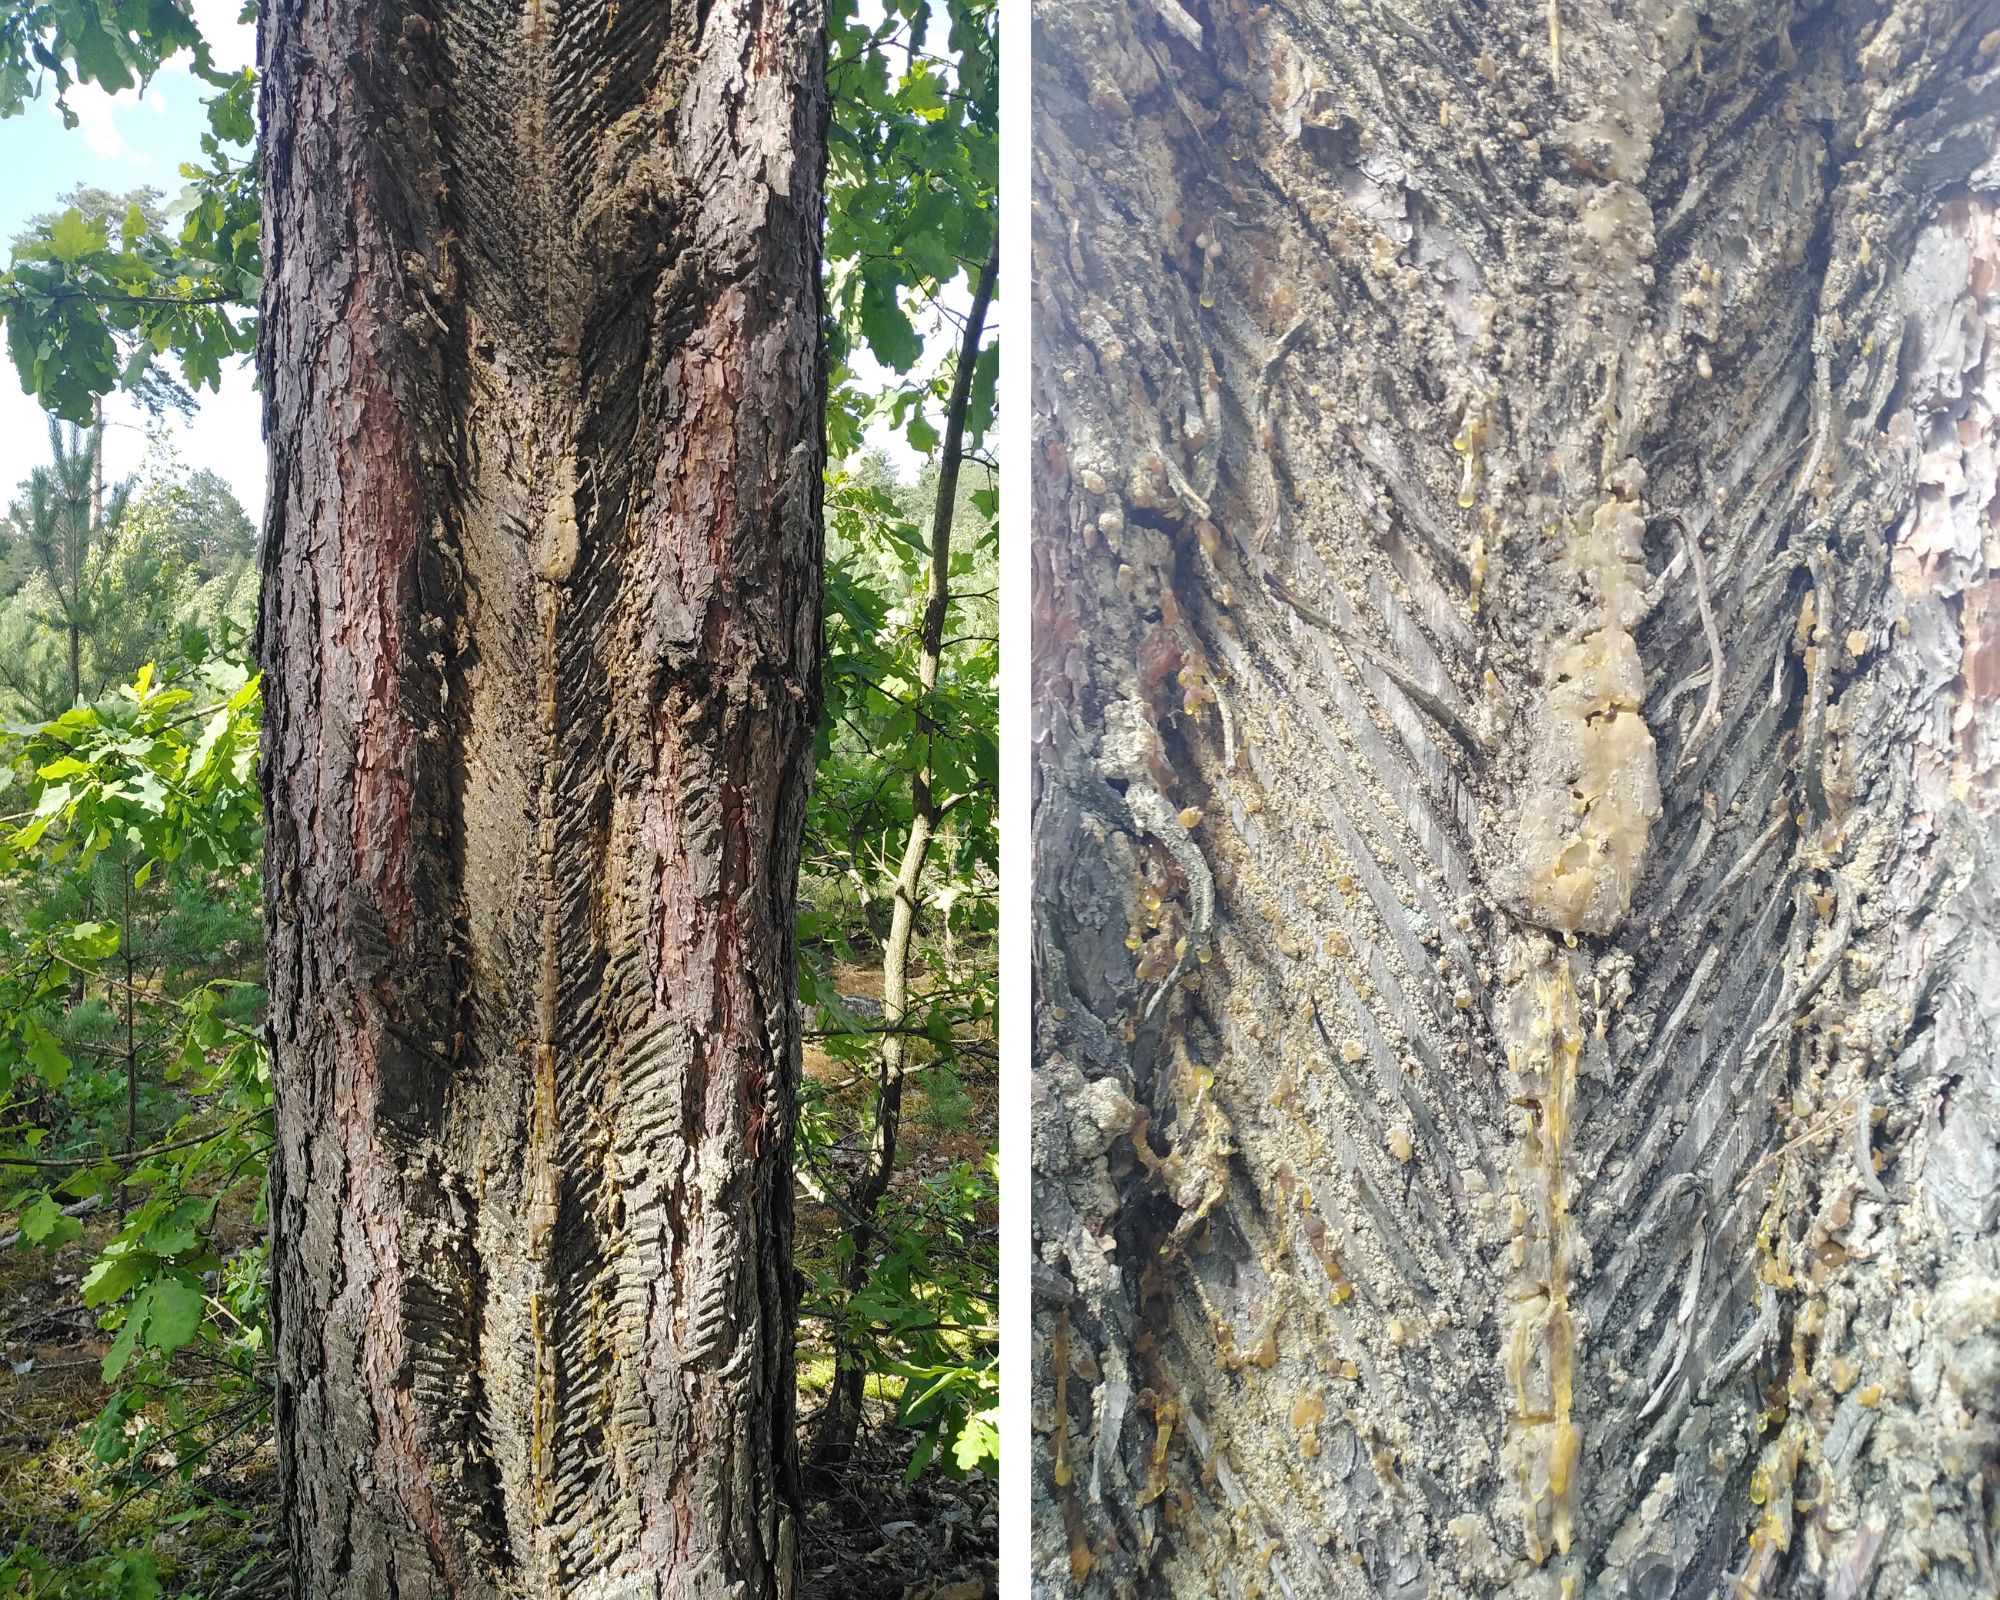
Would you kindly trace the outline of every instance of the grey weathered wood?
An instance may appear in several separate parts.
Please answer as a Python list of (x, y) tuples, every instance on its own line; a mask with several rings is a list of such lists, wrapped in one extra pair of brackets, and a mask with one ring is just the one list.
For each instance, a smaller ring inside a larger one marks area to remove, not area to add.
[(1372, 4), (1040, 0), (1034, 96), (1035, 1145), (1034, 1568), (1039, 1592), (1080, 1596), (1945, 1596), (1992, 1594), (2000, 1532), (2000, 928), (1996, 928), (1995, 457), (2000, 457), (1999, 4)]

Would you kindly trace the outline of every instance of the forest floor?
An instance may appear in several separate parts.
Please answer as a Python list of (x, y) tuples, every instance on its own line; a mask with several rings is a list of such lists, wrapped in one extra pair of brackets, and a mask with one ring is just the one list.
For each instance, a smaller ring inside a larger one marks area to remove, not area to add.
[[(275, 1558), (277, 1476), (268, 1423), (254, 1397), (236, 1410), (214, 1383), (197, 1376), (184, 1395), (188, 1413), (175, 1420), (156, 1407), (153, 1416), (165, 1437), (118, 1473), (101, 1466), (95, 1432), (114, 1391), (100, 1373), (112, 1336), (82, 1302), (82, 1274), (118, 1227), (110, 1212), (84, 1218), (85, 1235), (52, 1254), (40, 1249), (0, 1250), (0, 1563), (26, 1549), (35, 1552), (55, 1574), (67, 1576), (93, 1558), (145, 1544), (153, 1555), (166, 1595), (197, 1594), (204, 1600), (262, 1600), (284, 1592), (282, 1560)], [(247, 1199), (218, 1208), (214, 1241), (224, 1254), (255, 1243), (262, 1232)], [(211, 1449), (186, 1482), (177, 1469), (198, 1441)], [(9, 1587), (13, 1573), (0, 1564), (0, 1594), (41, 1594), (39, 1586)], [(136, 1420), (123, 1424), (128, 1438), (138, 1429)], [(175, 1437), (191, 1421), (193, 1432)]]
[[(896, 1396), (871, 1383), (868, 1409), (854, 1459), (833, 1485), (807, 1483), (802, 1600), (988, 1600), (997, 1594), (998, 1492), (994, 1480), (978, 1473), (956, 1480), (934, 1470), (905, 1483), (916, 1435), (895, 1426)], [(911, 1078), (907, 1094), (892, 1195), (961, 1162), (977, 1164), (997, 1141), (998, 1077), (992, 1060), (970, 1065), (952, 1089), (935, 1094), (921, 1073)], [(794, 1260), (804, 1274), (828, 1266), (843, 1224), (835, 1208), (799, 1194)], [(800, 1409), (803, 1436), (823, 1400), (832, 1358), (825, 1329), (808, 1317), (799, 1329)], [(858, 1107), (871, 1085), (848, 1083), (853, 1069), (808, 1044), (802, 1069), (845, 1111)], [(880, 969), (836, 962), (828, 972), (841, 994), (880, 1002)], [(981, 1215), (982, 1226), (997, 1229), (997, 1216)]]
[[(189, 1483), (179, 1481), (174, 1442), (158, 1443), (121, 1478), (107, 1472), (95, 1458), (93, 1430), (113, 1391), (100, 1378), (109, 1336), (82, 1302), (82, 1273), (116, 1227), (103, 1211), (84, 1219), (85, 1235), (52, 1255), (40, 1249), (0, 1249), (0, 1594), (43, 1592), (14, 1586), (16, 1553), (31, 1548), (57, 1573), (139, 1542), (149, 1542), (166, 1596), (197, 1595), (204, 1600), (273, 1600), (285, 1591), (283, 1553), (277, 1549), (277, 1472), (267, 1421), (225, 1438), (236, 1423), (227, 1417), (201, 1432), (215, 1447)], [(990, 1600), (996, 1593), (998, 1485), (979, 1472), (957, 1480), (935, 1470), (904, 1482), (916, 1435), (895, 1425), (896, 1396), (874, 1387), (853, 1462), (833, 1483), (808, 1483), (801, 1551), (805, 1580), (801, 1600)], [(934, 1105), (920, 1076), (911, 1081), (896, 1183), (908, 1186), (959, 1161), (979, 1162), (997, 1134), (997, 1073), (982, 1061), (950, 1090), (948, 1105)], [(796, 1258), (806, 1274), (827, 1262), (840, 1229), (834, 1210), (799, 1194)], [(800, 1329), (800, 1416), (808, 1423), (822, 1401), (830, 1362), (824, 1329), (808, 1319)], [(226, 1209), (217, 1224), (224, 1249), (252, 1243), (260, 1229), (246, 1204)], [(879, 996), (879, 972), (843, 966), (834, 974), (844, 993)], [(807, 1072), (822, 1081), (845, 1074), (820, 1052), (808, 1052)], [(191, 1408), (218, 1404), (214, 1385), (196, 1381), (187, 1392)]]

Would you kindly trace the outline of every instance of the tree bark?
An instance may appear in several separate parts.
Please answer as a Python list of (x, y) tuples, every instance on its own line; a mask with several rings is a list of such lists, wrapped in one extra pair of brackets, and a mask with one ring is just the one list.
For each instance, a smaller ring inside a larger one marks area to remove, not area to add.
[(1043, 1594), (1710, 1597), (1992, 1594), (2000, 1540), (2000, 1004), (1996, 464), (2000, 459), (2000, 6), (1990, 3), (1346, 5), (1045, 0), (1037, 7), (1034, 225), (1035, 1579)]
[(823, 383), (817, 282), (826, 109), (818, 0), (757, 7), (310, 5), (274, 0), (261, 21), (267, 279), (261, 357), (271, 464), (262, 625), (271, 989), (278, 1137), (271, 1182), (278, 1439), (295, 1589), (302, 1596), (770, 1597), (793, 1592), (796, 1523), (790, 1145), (800, 1032), (794, 1004), (793, 893), (817, 708)]

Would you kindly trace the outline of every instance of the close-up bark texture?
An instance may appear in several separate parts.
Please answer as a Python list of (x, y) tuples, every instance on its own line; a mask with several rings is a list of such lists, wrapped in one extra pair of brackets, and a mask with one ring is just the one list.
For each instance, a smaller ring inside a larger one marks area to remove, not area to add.
[(1034, 1143), (1033, 1556), (1037, 1593), (1070, 1596), (1514, 1596), (1534, 1600), (1993, 1595), (2000, 1579), (2000, 714), (2000, 4), (1952, 0), (1638, 1), (1038, 0), (1034, 57)]
[(826, 114), (823, 21), (817, 0), (767, 5), (274, 3), (260, 27), (267, 272), (261, 362), (271, 460), (263, 623), (270, 964), (278, 1139), (271, 1175), (278, 1436), (295, 1593), (331, 1597), (776, 1597), (793, 1592), (796, 1524), (790, 1144), (799, 1049), (794, 970), (794, 884), (818, 703), (823, 385), (818, 281)]

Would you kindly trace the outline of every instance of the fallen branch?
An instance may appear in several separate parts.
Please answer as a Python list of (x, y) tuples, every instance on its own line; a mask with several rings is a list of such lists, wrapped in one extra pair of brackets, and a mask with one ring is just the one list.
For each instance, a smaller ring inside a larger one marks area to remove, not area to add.
[[(61, 1214), (66, 1217), (75, 1218), (90, 1214), (101, 1208), (104, 1196), (99, 1193), (61, 1208)], [(22, 1236), (19, 1229), (0, 1236), (0, 1251), (12, 1249), (18, 1245)]]

